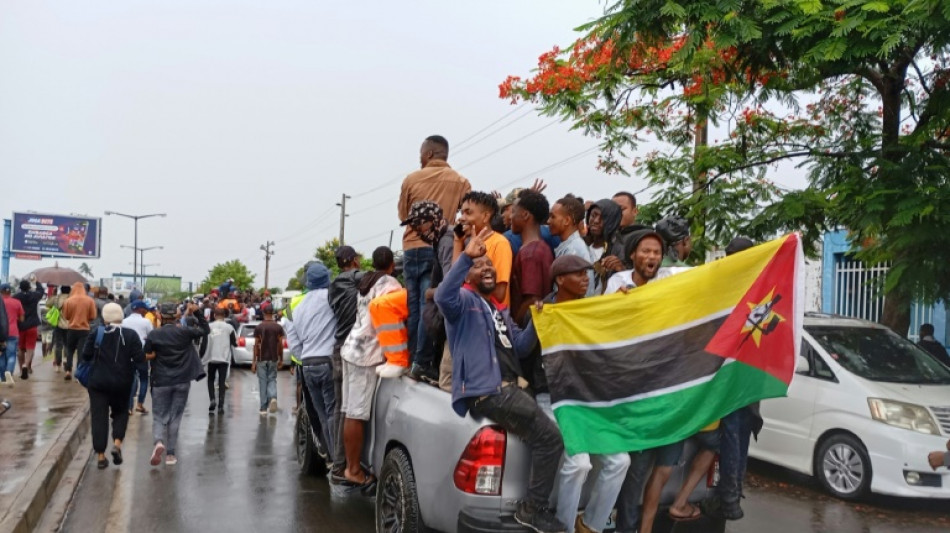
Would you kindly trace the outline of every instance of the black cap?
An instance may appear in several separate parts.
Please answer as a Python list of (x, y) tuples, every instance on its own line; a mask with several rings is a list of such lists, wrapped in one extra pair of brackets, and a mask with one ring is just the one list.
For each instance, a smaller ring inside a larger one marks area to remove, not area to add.
[(727, 256), (745, 250), (754, 246), (754, 242), (750, 239), (745, 237), (736, 237), (726, 246), (725, 251)]
[(677, 216), (670, 216), (662, 219), (656, 224), (655, 229), (662, 237), (667, 244), (675, 244), (685, 239), (690, 236), (690, 229), (689, 222), (685, 218)]
[(342, 263), (345, 264), (350, 262), (357, 258), (359, 255), (353, 247), (346, 245), (337, 248), (335, 255), (337, 260)]

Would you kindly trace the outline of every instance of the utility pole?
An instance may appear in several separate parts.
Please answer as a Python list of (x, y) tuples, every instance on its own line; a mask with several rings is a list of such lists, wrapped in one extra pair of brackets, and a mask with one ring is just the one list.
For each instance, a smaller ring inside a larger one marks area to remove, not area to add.
[(265, 244), (260, 246), (260, 249), (265, 252), (265, 276), (264, 289), (267, 290), (269, 289), (269, 266), (270, 258), (275, 254), (270, 248), (275, 245), (274, 241), (267, 241)]
[(342, 246), (345, 244), (344, 240), (345, 234), (345, 219), (348, 215), (346, 213), (346, 200), (352, 197), (342, 193), (341, 201), (342, 202), (335, 204), (341, 208), (340, 221), (340, 228), (339, 245)]

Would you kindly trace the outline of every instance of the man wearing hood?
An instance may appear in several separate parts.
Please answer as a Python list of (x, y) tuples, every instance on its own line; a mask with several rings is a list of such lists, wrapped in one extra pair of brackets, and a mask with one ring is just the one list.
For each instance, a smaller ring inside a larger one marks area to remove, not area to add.
[(614, 201), (607, 199), (603, 199), (596, 202), (588, 208), (586, 220), (588, 232), (585, 240), (589, 247), (590, 257), (594, 266), (596, 294), (603, 293), (607, 280), (615, 273), (627, 268), (623, 253), (623, 241), (618, 232), (622, 216), (621, 208)]
[(65, 360), (63, 366), (65, 373), (64, 379), (68, 381), (72, 379), (71, 373), (74, 354), (83, 347), (89, 334), (91, 323), (97, 319), (97, 309), (95, 301), (87, 295), (84, 283), (76, 282), (72, 286), (69, 296), (63, 305), (61, 315), (69, 322), (66, 337), (66, 345)]
[(343, 476), (347, 482), (365, 487), (373, 483), (373, 477), (362, 469), (360, 458), (365, 438), (365, 426), (370, 417), (373, 397), (376, 387), (376, 367), (383, 364), (386, 360), (369, 313), (370, 302), (377, 297), (402, 289), (400, 283), (391, 275), (395, 266), (393, 254), (389, 247), (382, 246), (373, 251), (373, 265), (374, 271), (363, 276), (359, 283), (356, 315), (354, 324), (340, 351), (343, 362), (343, 381), (341, 401), (341, 411), (345, 417), (343, 428), (343, 440), (345, 452), (346, 466)]
[(290, 350), (300, 361), (304, 382), (309, 394), (310, 402), (306, 402), (311, 421), (317, 420), (324, 437), (331, 463), (336, 463), (334, 435), (331, 430), (334, 426), (334, 412), (336, 400), (333, 381), (332, 356), (334, 349), (337, 321), (329, 302), (330, 270), (320, 262), (315, 262), (308, 267), (306, 273), (306, 284), (307, 292), (293, 308), (289, 318), (290, 327), (286, 331)]
[(687, 219), (677, 216), (668, 216), (660, 220), (656, 225), (656, 231), (661, 235), (665, 242), (666, 246), (662, 267), (684, 267), (689, 266), (684, 262), (690, 255), (692, 248), (692, 244), (689, 223)]
[[(365, 276), (360, 270), (360, 256), (352, 246), (341, 246), (335, 253), (337, 264), (341, 271), (332, 281), (329, 290), (330, 305), (337, 320), (333, 356), (333, 368), (334, 394), (336, 398), (342, 398), (343, 366), (340, 351), (355, 323), (357, 314), (357, 300), (360, 280)], [(332, 429), (336, 449), (334, 453), (336, 461), (332, 466), (333, 475), (338, 479), (342, 478), (345, 467), (343, 441), (343, 417), (341, 413), (341, 401), (336, 401), (333, 415), (335, 424)]]

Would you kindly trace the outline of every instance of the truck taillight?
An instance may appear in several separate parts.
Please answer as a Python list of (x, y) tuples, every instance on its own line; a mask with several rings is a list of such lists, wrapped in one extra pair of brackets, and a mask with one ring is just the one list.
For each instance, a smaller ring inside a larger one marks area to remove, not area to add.
[(241, 347), (246, 347), (246, 340), (244, 336), (238, 338), (238, 346)]
[(500, 495), (506, 447), (506, 433), (503, 429), (492, 426), (487, 426), (480, 429), (472, 438), (461, 455), (454, 472), (454, 482), (457, 488), (468, 493), (490, 495)]
[(719, 455), (716, 455), (713, 462), (710, 467), (707, 473), (707, 477), (706, 482), (708, 488), (717, 487), (719, 482), (720, 477), (719, 468)]

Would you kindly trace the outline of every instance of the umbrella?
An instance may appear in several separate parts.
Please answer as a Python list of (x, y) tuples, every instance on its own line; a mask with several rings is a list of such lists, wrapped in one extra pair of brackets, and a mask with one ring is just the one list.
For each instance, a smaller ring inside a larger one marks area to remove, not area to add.
[(32, 279), (33, 275), (37, 281), (49, 285), (54, 285), (58, 286), (71, 285), (77, 282), (84, 283), (87, 281), (80, 273), (75, 270), (57, 266), (37, 269), (27, 275), (25, 279)]

